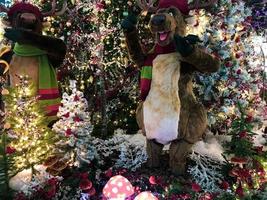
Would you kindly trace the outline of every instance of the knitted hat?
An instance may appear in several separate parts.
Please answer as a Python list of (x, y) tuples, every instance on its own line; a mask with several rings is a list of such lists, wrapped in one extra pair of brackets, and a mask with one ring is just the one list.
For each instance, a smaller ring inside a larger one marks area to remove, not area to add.
[(180, 10), (182, 14), (186, 15), (190, 14), (189, 13), (188, 3), (187, 0), (160, 0), (159, 2), (158, 9), (163, 8), (167, 8), (172, 6), (175, 7)]
[(11, 20), (14, 15), (15, 14), (19, 12), (25, 12), (32, 13), (38, 18), (42, 20), (43, 17), (41, 12), (38, 7), (33, 5), (29, 3), (19, 2), (21, 3), (15, 3), (9, 10), (7, 14), (8, 14), (9, 20)]

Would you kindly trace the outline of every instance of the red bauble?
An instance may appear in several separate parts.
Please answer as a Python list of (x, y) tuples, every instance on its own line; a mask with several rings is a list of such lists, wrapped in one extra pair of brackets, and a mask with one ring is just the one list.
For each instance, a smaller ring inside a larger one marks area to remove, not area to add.
[(192, 183), (192, 185), (191, 186), (193, 191), (196, 192), (200, 192), (201, 190), (201, 189), (200, 185), (196, 183)]
[(66, 130), (65, 135), (68, 136), (72, 135), (73, 134), (71, 129), (70, 128)]
[(243, 188), (240, 182), (239, 185), (236, 190), (235, 192), (237, 196), (238, 195), (240, 198), (244, 197), (244, 193)]
[(16, 152), (16, 149), (12, 147), (8, 146), (7, 146), (5, 150), (5, 153), (8, 154), (12, 154)]
[(158, 183), (157, 182), (155, 176), (150, 176), (149, 180), (150, 184), (154, 185)]
[(79, 186), (81, 190), (90, 190), (92, 187), (92, 182), (90, 180), (86, 179), (82, 179), (80, 182)]

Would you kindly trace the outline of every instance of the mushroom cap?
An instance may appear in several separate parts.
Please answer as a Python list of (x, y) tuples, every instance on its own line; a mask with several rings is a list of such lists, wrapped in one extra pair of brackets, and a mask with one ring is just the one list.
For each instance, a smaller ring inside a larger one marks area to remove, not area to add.
[(247, 158), (239, 157), (233, 157), (232, 159), (231, 157), (231, 162), (234, 163), (238, 163), (243, 164), (247, 163), (248, 159)]
[(132, 185), (129, 181), (129, 180), (124, 177), (120, 175), (116, 175), (116, 176), (111, 177), (103, 189), (103, 193), (106, 198), (113, 198), (124, 199), (134, 194), (134, 190)]
[(158, 198), (154, 196), (151, 192), (147, 191), (143, 192), (142, 192), (137, 196), (136, 196), (134, 200), (158, 200)]

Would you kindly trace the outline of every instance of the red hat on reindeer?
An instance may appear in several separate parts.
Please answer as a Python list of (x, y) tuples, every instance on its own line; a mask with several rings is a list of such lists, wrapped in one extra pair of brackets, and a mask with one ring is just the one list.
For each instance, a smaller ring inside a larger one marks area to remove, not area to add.
[(187, 15), (189, 14), (189, 9), (187, 0), (160, 0), (157, 9), (166, 8), (171, 7), (171, 6), (175, 7), (180, 10), (182, 14)]

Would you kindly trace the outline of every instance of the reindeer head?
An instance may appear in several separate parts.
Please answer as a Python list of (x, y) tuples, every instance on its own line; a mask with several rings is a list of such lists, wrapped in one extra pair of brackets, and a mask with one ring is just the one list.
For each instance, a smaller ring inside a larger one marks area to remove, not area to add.
[(190, 10), (195, 9), (205, 8), (217, 2), (217, 0), (212, 0), (209, 2), (204, 4), (200, 4), (200, 0), (197, 0), (191, 5), (188, 4), (187, 0), (160, 0), (157, 7), (153, 6), (156, 0), (149, 0), (149, 2), (146, 0), (138, 0), (137, 2), (140, 8), (145, 12), (151, 12), (155, 13), (151, 18), (149, 24), (150, 29), (153, 34), (155, 34), (156, 43), (157, 43), (161, 46), (165, 46), (169, 44), (174, 39), (174, 35), (177, 34), (183, 37), (186, 33), (186, 26), (185, 17), (188, 16)]
[(54, 0), (52, 2), (52, 9), (48, 12), (44, 13), (40, 11), (38, 7), (34, 5), (29, 3), (23, 2), (16, 3), (9, 8), (9, 9), (5, 7), (2, 5), (0, 5), (0, 12), (6, 12), (8, 16), (8, 19), (4, 23), (14, 28), (19, 28), (32, 31), (37, 33), (41, 33), (42, 27), (43, 18), (49, 16), (54, 15), (58, 15), (63, 14), (66, 9), (67, 5), (65, 1), (62, 10), (58, 12), (56, 12), (56, 1)]

